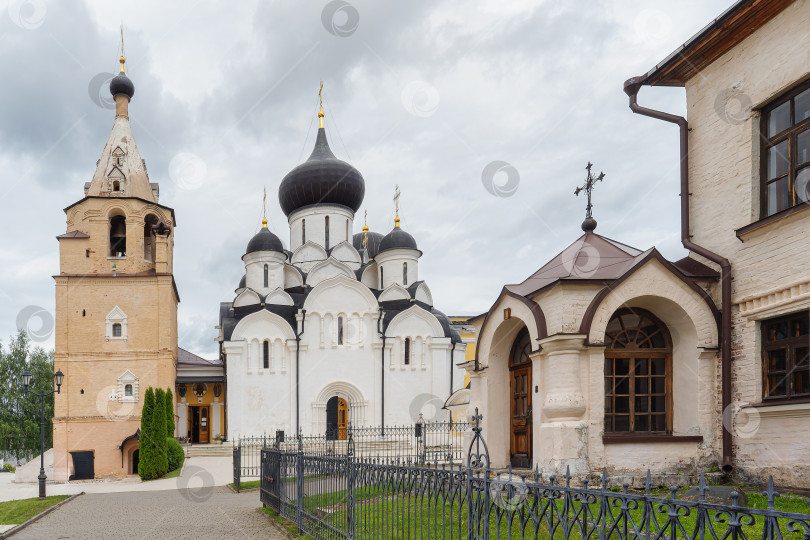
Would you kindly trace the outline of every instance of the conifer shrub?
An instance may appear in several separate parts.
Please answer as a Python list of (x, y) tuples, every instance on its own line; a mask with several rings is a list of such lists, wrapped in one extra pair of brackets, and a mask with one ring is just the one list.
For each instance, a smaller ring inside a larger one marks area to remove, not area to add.
[(155, 447), (155, 467), (158, 477), (162, 476), (169, 471), (166, 437), (167, 430), (166, 425), (166, 404), (165, 393), (163, 389), (159, 388), (155, 390), (155, 406), (152, 417), (150, 432), (150, 437)]
[(173, 471), (182, 466), (185, 458), (185, 453), (182, 446), (180, 444), (174, 437), (166, 437), (167, 446), (168, 464), (169, 471)]
[(144, 405), (142, 410), (140, 434), (138, 473), (142, 480), (149, 480), (158, 477), (156, 466), (156, 449), (153, 443), (154, 438), (152, 435), (153, 418), (155, 406), (155, 396), (153, 388), (149, 387), (146, 391)]
[(173, 396), (171, 389), (167, 387), (165, 395), (167, 417), (167, 437), (174, 437), (175, 427), (175, 422), (174, 409), (175, 411)]

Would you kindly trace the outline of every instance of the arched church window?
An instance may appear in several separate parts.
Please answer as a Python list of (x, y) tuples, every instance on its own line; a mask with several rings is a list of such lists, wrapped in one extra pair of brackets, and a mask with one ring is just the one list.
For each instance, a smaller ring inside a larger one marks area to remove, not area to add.
[(133, 388), (132, 384), (126, 384), (125, 387), (125, 391), (124, 393), (126, 397), (132, 397), (133, 395)]
[(122, 325), (119, 323), (114, 323), (112, 326), (112, 333), (113, 337), (122, 337)]
[(618, 310), (607, 324), (605, 336), (605, 433), (672, 433), (671, 379), (672, 348), (670, 335), (665, 325), (652, 314), (644, 310), (634, 308)]
[(265, 340), (263, 343), (263, 367), (266, 369), (270, 368), (269, 367), (269, 360), (270, 362), (269, 353), (269, 341)]
[(267, 288), (269, 287), (269, 268), (267, 264), (265, 264), (263, 269), (264, 287)]
[(349, 221), (347, 218), (346, 223), (346, 241), (349, 241)]
[(109, 231), (109, 251), (108, 255), (112, 257), (126, 257), (126, 219), (123, 215), (112, 216), (110, 220)]
[(408, 285), (407, 264), (407, 262), (403, 262), (403, 285)]
[(329, 250), (329, 216), (325, 216), (325, 249)]
[(306, 220), (302, 218), (302, 235), (301, 240), (302, 244), (306, 243)]
[(120, 191), (120, 181), (117, 181), (117, 180), (113, 182), (113, 191), (117, 192)]
[(343, 321), (345, 321), (341, 315), (337, 320), (337, 341), (338, 345), (343, 345), (343, 337), (344, 325)]
[(405, 338), (404, 345), (404, 357), (403, 361), (405, 365), (409, 365), (410, 363), (410, 354), (411, 342), (410, 338)]
[(384, 288), (384, 269), (381, 265), (380, 268), (380, 284), (379, 288), (382, 289)]

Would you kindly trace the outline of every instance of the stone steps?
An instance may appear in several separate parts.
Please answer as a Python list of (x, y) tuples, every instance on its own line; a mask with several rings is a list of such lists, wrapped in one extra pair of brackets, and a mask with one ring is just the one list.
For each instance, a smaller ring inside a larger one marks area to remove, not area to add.
[(233, 446), (229, 443), (224, 443), (222, 444), (198, 444), (190, 445), (185, 447), (186, 453), (186, 457), (233, 457)]

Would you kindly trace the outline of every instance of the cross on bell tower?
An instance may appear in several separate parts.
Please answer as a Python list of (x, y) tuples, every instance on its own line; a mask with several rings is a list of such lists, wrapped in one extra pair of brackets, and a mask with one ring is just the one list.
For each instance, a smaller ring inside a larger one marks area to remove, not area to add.
[(581, 226), (582, 230), (586, 232), (591, 232), (596, 229), (597, 224), (596, 220), (592, 217), (592, 192), (596, 182), (602, 181), (605, 175), (602, 171), (598, 176), (594, 177), (591, 172), (592, 165), (589, 161), (586, 167), (587, 175), (584, 185), (576, 188), (575, 193), (578, 196), (580, 192), (585, 191), (587, 198), (586, 217)]

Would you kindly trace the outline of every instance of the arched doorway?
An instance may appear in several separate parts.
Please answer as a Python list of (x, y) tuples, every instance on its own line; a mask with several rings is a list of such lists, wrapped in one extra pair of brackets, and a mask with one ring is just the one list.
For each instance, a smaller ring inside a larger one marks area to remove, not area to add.
[(134, 474), (138, 474), (139, 460), (139, 449), (135, 449), (132, 454), (132, 456), (131, 460), (132, 466), (131, 473)]
[(608, 323), (605, 333), (605, 433), (672, 433), (672, 341), (666, 325), (648, 311), (636, 308), (617, 310)]
[(532, 459), (532, 364), (529, 355), (531, 351), (531, 341), (528, 330), (524, 327), (518, 334), (513, 344), (509, 359), (510, 399), (510, 460), (513, 467), (522, 468), (530, 468)]
[(344, 399), (337, 396), (334, 396), (327, 401), (326, 410), (326, 434), (327, 440), (347, 440), (348, 409), (347, 403)]

